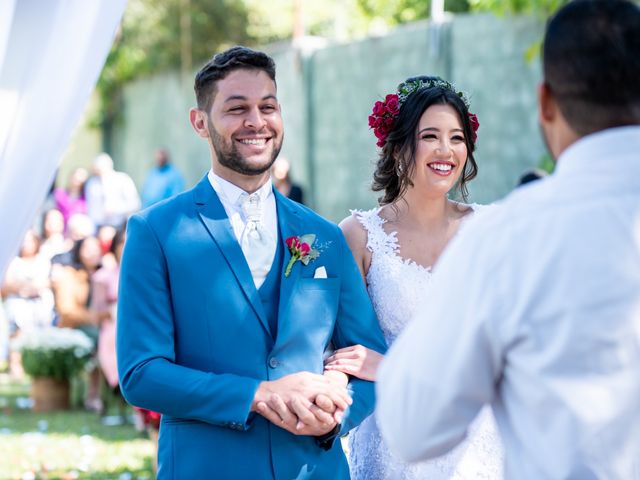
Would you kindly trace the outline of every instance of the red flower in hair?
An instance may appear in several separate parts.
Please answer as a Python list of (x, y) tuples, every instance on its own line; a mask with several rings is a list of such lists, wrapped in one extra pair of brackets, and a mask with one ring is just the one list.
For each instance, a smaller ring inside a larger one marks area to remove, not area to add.
[(383, 116), (386, 111), (386, 107), (384, 103), (380, 101), (377, 101), (374, 105), (373, 111), (373, 115), (379, 117)]
[(399, 103), (398, 96), (394, 94), (388, 94), (385, 101), (386, 102), (386, 106), (388, 113), (395, 117), (399, 114)]
[(469, 114), (468, 114), (472, 130), (473, 136), (473, 142), (475, 145), (477, 138), (477, 131), (480, 125), (476, 114), (469, 112)]
[(394, 119), (399, 113), (399, 108), (398, 95), (394, 94), (388, 94), (386, 97), (384, 102), (378, 100), (374, 105), (372, 113), (368, 118), (369, 127), (373, 129), (375, 135), (378, 139), (377, 145), (382, 148), (386, 143), (386, 139), (393, 127)]

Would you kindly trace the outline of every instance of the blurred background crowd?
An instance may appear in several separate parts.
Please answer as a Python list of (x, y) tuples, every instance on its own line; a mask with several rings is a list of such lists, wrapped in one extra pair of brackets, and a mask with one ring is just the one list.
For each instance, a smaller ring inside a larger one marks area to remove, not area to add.
[[(53, 326), (80, 330), (93, 341), (95, 357), (88, 374), (84, 407), (95, 412), (104, 412), (104, 392), (119, 396), (115, 349), (115, 332), (119, 266), (126, 235), (126, 220), (132, 213), (182, 192), (185, 186), (181, 173), (170, 163), (167, 149), (158, 149), (155, 154), (155, 164), (148, 172), (140, 194), (128, 173), (115, 170), (112, 158), (104, 152), (95, 158), (90, 172), (84, 168), (75, 168), (64, 183), (56, 179), (33, 225), (25, 235), (18, 253), (10, 264), (1, 285), (0, 320), (0, 363), (15, 377), (23, 376), (20, 353), (10, 347), (13, 340)], [(303, 190), (289, 180), (289, 162), (281, 157), (273, 166), (273, 183), (283, 194), (299, 202), (303, 202)]]
[(101, 154), (94, 160), (91, 175), (86, 169), (78, 168), (71, 173), (64, 187), (52, 187), (32, 228), (26, 233), (18, 253), (9, 265), (1, 286), (3, 315), (1, 320), (0, 361), (6, 363), (13, 376), (23, 376), (19, 352), (10, 349), (10, 342), (21, 336), (27, 336), (38, 330), (53, 326), (79, 329), (91, 339), (94, 345), (95, 360), (90, 371), (84, 404), (87, 409), (102, 411), (101, 387), (117, 390), (118, 379), (115, 364), (115, 324), (119, 263), (125, 236), (126, 217), (141, 207), (140, 197), (132, 180), (126, 173), (114, 171), (112, 159), (106, 154)]

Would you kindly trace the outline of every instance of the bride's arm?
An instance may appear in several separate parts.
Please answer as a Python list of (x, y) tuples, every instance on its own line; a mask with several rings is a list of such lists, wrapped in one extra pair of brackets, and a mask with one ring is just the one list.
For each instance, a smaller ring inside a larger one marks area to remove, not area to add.
[(362, 276), (363, 280), (366, 285), (366, 277), (371, 261), (371, 253), (367, 248), (367, 233), (356, 217), (354, 213), (340, 222), (339, 226), (345, 238)]
[(325, 360), (325, 375), (335, 372), (341, 372), (345, 374), (354, 376), (361, 379), (371, 381), (375, 381), (377, 376), (378, 367), (384, 356), (378, 352), (367, 348), (361, 345), (356, 345), (337, 350), (329, 357)]
[[(367, 248), (367, 233), (356, 217), (356, 213), (353, 214), (341, 221), (339, 225), (355, 260), (363, 280), (366, 285), (366, 277), (371, 261), (371, 253)], [(364, 380), (373, 380), (373, 378), (367, 378), (373, 370), (377, 370), (377, 365), (360, 365), (360, 367), (350, 359), (345, 359), (344, 355), (351, 355), (347, 352), (356, 347), (347, 347), (347, 348), (335, 351), (332, 355), (325, 360), (325, 370), (324, 375), (332, 380), (342, 384), (347, 384), (349, 379), (348, 374)], [(357, 347), (366, 350), (366, 348), (359, 345)], [(369, 356), (370, 361), (373, 356)]]

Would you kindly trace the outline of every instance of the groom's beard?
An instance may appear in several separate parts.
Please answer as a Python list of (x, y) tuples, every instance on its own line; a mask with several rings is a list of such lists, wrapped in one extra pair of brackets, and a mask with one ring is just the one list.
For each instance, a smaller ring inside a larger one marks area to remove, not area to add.
[(273, 130), (269, 130), (271, 135), (272, 149), (270, 158), (265, 164), (255, 166), (250, 164), (245, 157), (241, 155), (233, 141), (227, 142), (214, 128), (211, 121), (209, 121), (207, 127), (215, 153), (220, 164), (236, 172), (244, 175), (253, 176), (260, 175), (269, 170), (275, 161), (281, 149), (283, 136), (278, 143), (277, 136)]

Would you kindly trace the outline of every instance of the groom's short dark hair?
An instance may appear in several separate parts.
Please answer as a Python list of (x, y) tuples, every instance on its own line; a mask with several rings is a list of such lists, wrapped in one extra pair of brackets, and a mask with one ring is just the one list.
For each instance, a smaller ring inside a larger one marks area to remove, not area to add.
[(276, 69), (274, 60), (270, 56), (263, 52), (258, 51), (242, 46), (235, 46), (227, 50), (214, 55), (197, 73), (195, 79), (194, 88), (199, 109), (209, 111), (215, 94), (217, 81), (224, 78), (233, 71), (240, 69), (260, 70), (263, 71), (275, 82)]
[(548, 22), (545, 35), (543, 51), (543, 62), (545, 82), (553, 94), (565, 119), (580, 136), (608, 128), (640, 123), (640, 8), (629, 0), (576, 0), (561, 8)]

